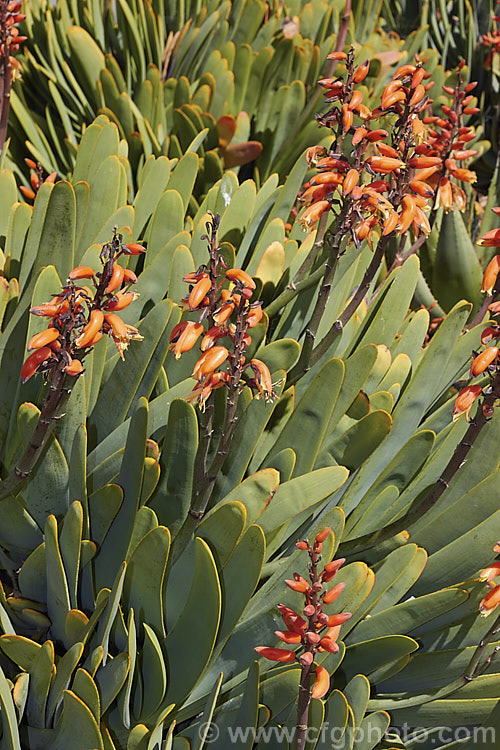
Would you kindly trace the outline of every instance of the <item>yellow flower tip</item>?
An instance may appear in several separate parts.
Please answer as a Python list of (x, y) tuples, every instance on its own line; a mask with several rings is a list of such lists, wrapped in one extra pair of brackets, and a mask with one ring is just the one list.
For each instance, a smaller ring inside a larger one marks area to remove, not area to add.
[(490, 615), (498, 606), (500, 603), (500, 584), (489, 590), (488, 592), (482, 600), (479, 606), (479, 609), (481, 616), (486, 617)]

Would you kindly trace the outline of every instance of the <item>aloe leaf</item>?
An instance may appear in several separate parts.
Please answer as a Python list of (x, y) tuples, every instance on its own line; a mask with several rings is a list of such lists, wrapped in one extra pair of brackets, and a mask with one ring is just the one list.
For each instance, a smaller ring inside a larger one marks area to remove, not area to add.
[(136, 407), (130, 423), (125, 450), (117, 483), (122, 487), (124, 494), (124, 499), (118, 512), (113, 520), (107, 536), (106, 543), (101, 550), (96, 561), (96, 580), (98, 589), (111, 580), (115, 575), (122, 562), (127, 556), (135, 518), (139, 505), (142, 482), (148, 421), (148, 405), (145, 399), (140, 399)]
[(347, 701), (353, 713), (355, 727), (360, 725), (367, 708), (370, 695), (370, 685), (368, 680), (363, 674), (358, 674), (349, 681), (343, 691)]
[(59, 545), (57, 521), (54, 515), (48, 515), (44, 529), (46, 557), (47, 585), (47, 612), (52, 624), (52, 631), (55, 637), (63, 641), (65, 637), (65, 626), (66, 616), (71, 607), (67, 577), (64, 568)]
[(54, 647), (52, 641), (45, 641), (35, 657), (30, 674), (30, 680), (28, 697), (26, 709), (27, 719), (30, 725), (36, 727), (45, 727), (45, 716), (47, 700), (54, 670)]
[(145, 168), (141, 177), (139, 188), (134, 199), (134, 205), (136, 216), (134, 228), (134, 232), (137, 238), (141, 238), (145, 225), (155, 208), (169, 181), (170, 175), (170, 167), (169, 160), (163, 156), (156, 159), (151, 155), (146, 163)]
[(352, 471), (360, 467), (365, 460), (369, 457), (385, 438), (391, 429), (392, 423), (391, 417), (386, 411), (374, 410), (361, 419), (340, 435), (327, 442), (319, 455), (317, 467), (330, 465), (334, 462), (347, 468)]
[(418, 643), (413, 639), (403, 635), (388, 635), (357, 643), (348, 647), (346, 651), (346, 658), (342, 666), (348, 678), (362, 671), (368, 678), (373, 671), (381, 666), (392, 662), (406, 655), (410, 654), (418, 649)]
[(101, 716), (101, 702), (98, 688), (95, 682), (88, 672), (80, 667), (77, 671), (73, 680), (72, 691), (77, 697), (81, 699), (88, 709), (90, 710), (96, 721), (99, 721)]
[(348, 470), (344, 467), (336, 466), (316, 470), (300, 476), (280, 485), (272, 501), (259, 518), (259, 524), (266, 535), (282, 524), (283, 519), (290, 519), (304, 509), (309, 508), (329, 496), (345, 482), (348, 476)]
[[(141, 324), (145, 333), (144, 341), (134, 344), (127, 353), (125, 365), (118, 357), (115, 364), (105, 376), (91, 419), (95, 425), (98, 439), (101, 439), (120, 424), (131, 412), (142, 396), (149, 397), (166, 355), (169, 341), (166, 331), (173, 306), (171, 300), (164, 300), (153, 308)], [(112, 395), (117, 388), (121, 391), (120, 403), (115, 405), (111, 413), (107, 405), (111, 403)]]
[(198, 424), (194, 408), (182, 399), (174, 399), (170, 407), (164, 444), (159, 460), (162, 471), (160, 476), (160, 480), (149, 506), (157, 513), (160, 523), (168, 526), (173, 534), (185, 517), (190, 505), (192, 489), (192, 474), (198, 441)]
[(77, 666), (83, 653), (83, 643), (74, 643), (62, 656), (57, 663), (57, 670), (55, 678), (51, 686), (47, 704), (46, 715), (47, 722), (50, 723), (54, 713), (62, 699), (62, 693), (68, 686), (73, 672)]
[[(185, 607), (165, 639), (165, 645), (169, 667), (181, 659), (185, 669), (169, 684), (163, 704), (179, 703), (185, 699), (197, 682), (210, 658), (214, 645), (220, 621), (221, 607), (221, 589), (214, 560), (208, 546), (203, 540), (198, 538), (195, 542), (195, 563), (194, 574), (190, 592)], [(199, 601), (203, 601), (203, 618), (199, 617)]]
[(479, 304), (482, 275), (481, 268), (473, 246), (461, 215), (456, 207), (451, 211), (443, 215), (434, 267), (432, 286), (441, 306), (447, 311), (458, 301), (465, 298), (472, 302), (476, 308)]
[(77, 604), (77, 588), (80, 565), (80, 546), (82, 538), (83, 522), (83, 510), (80, 502), (74, 501), (70, 506), (65, 516), (59, 542), (63, 565), (66, 575), (71, 608), (76, 608)]
[(396, 450), (400, 449), (402, 443), (413, 434), (432, 399), (432, 395), (446, 376), (448, 363), (451, 353), (450, 343), (456, 340), (470, 311), (470, 306), (466, 303), (458, 303), (442, 324), (426, 349), (410, 382), (398, 403), (393, 414), (393, 426), (390, 433), (377, 451), (367, 460), (350, 486), (343, 499), (344, 510), (349, 513), (365, 494), (376, 478), (392, 459)]
[(130, 558), (123, 586), (123, 598), (129, 608), (134, 608), (136, 627), (139, 631), (141, 622), (148, 622), (158, 634), (164, 635), (164, 624), (162, 590), (170, 544), (170, 533), (164, 526), (158, 526), (147, 533), (135, 548)]
[(102, 738), (98, 725), (88, 707), (71, 691), (65, 690), (63, 694), (63, 706), (61, 714), (51, 745), (54, 750), (65, 750), (77, 735), (81, 750), (104, 750)]
[(7, 680), (2, 669), (0, 667), (0, 705), (2, 709), (2, 741), (6, 750), (21, 750), (16, 711), (13, 701), (11, 691)]
[[(327, 362), (309, 385), (272, 449), (273, 454), (287, 447), (293, 449), (297, 456), (297, 460), (294, 471), (296, 477), (306, 473), (312, 469), (324, 438), (342, 382), (345, 370), (343, 362), (337, 359), (333, 359)], [(302, 437), (305, 432), (311, 437), (305, 447)]]

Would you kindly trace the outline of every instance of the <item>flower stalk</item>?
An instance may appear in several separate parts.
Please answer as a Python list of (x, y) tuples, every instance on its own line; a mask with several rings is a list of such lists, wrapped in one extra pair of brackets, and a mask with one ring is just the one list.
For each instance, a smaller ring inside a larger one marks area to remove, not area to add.
[[(308, 722), (311, 699), (320, 699), (328, 692), (330, 685), (330, 677), (328, 672), (323, 666), (315, 664), (316, 654), (324, 652), (336, 653), (340, 650), (337, 641), (341, 626), (351, 617), (351, 613), (347, 612), (328, 615), (323, 608), (335, 602), (345, 587), (343, 582), (328, 590), (324, 588), (335, 576), (346, 559), (342, 558), (327, 563), (320, 569), (321, 555), (324, 541), (331, 535), (331, 527), (326, 527), (316, 535), (312, 546), (307, 540), (297, 542), (296, 547), (307, 552), (309, 559), (308, 569), (309, 575), (309, 582), (298, 573), (294, 573), (293, 579), (285, 581), (289, 588), (304, 596), (305, 604), (302, 610), (302, 616), (288, 606), (282, 604), (278, 605), (286, 629), (282, 631), (275, 631), (277, 638), (289, 646), (296, 646), (298, 650), (259, 646), (254, 649), (263, 657), (279, 663), (292, 663), (297, 661), (301, 668), (301, 673), (297, 704), (297, 719), (294, 750), (304, 750), (307, 739)], [(316, 678), (313, 686), (312, 681), (314, 673)]]
[[(124, 323), (113, 310), (131, 303), (137, 295), (126, 292), (119, 298), (121, 283), (133, 283), (135, 275), (122, 269), (123, 273), (117, 274), (117, 260), (122, 255), (144, 253), (144, 248), (136, 243), (122, 244), (122, 237), (115, 229), (112, 240), (103, 246), (101, 254), (102, 269), (99, 273), (88, 267), (78, 267), (72, 270), (63, 288), (50, 302), (31, 308), (32, 315), (49, 318), (48, 328), (32, 337), (28, 343), (28, 350), (32, 350), (21, 370), (21, 379), (23, 383), (38, 373), (43, 373), (49, 387), (37, 424), (27, 446), (11, 472), (0, 484), (0, 500), (19, 492), (33, 471), (58, 420), (64, 416), (63, 411), (75, 381), (84, 371), (83, 360), (105, 333), (114, 340), (121, 358), (130, 340), (141, 340), (138, 330)], [(83, 278), (91, 279), (96, 287), (94, 293), (89, 286), (78, 286), (74, 281)], [(124, 302), (125, 293), (130, 295)]]

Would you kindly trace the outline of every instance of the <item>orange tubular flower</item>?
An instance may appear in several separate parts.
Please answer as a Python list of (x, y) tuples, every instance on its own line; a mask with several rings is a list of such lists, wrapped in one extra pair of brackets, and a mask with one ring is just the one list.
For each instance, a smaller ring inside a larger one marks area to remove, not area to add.
[(84, 278), (90, 279), (95, 276), (95, 271), (92, 267), (88, 266), (80, 266), (73, 269), (68, 275), (68, 279), (73, 280)]
[(202, 340), (200, 346), (201, 351), (204, 352), (214, 346), (218, 339), (226, 336), (230, 333), (227, 328), (220, 326), (215, 326), (207, 331)]
[(484, 246), (500, 247), (500, 228), (496, 228), (485, 233), (476, 244)]
[(256, 289), (256, 284), (248, 273), (241, 269), (234, 268), (232, 269), (228, 269), (225, 274), (226, 278), (231, 281), (242, 286), (251, 289)]
[(500, 585), (499, 585), (489, 591), (482, 600), (479, 606), (479, 610), (482, 616), (484, 617), (488, 616), (497, 608), (500, 603)]
[(327, 592), (324, 596), (323, 600), (325, 604), (329, 604), (336, 600), (341, 593), (345, 587), (345, 583), (339, 583)]
[(231, 316), (235, 308), (235, 304), (231, 301), (223, 303), (216, 313), (213, 316), (214, 322), (219, 326), (223, 325)]
[(112, 299), (107, 301), (104, 306), (107, 311), (118, 311), (126, 308), (140, 296), (138, 293), (130, 291), (121, 290), (116, 293)]
[(345, 196), (352, 192), (353, 188), (357, 185), (360, 177), (358, 170), (354, 169), (350, 169), (347, 173), (344, 179), (342, 187), (342, 192), (343, 196)]
[(146, 252), (146, 248), (142, 245), (137, 243), (128, 243), (122, 246), (126, 254), (137, 255), (141, 254)]
[(497, 347), (493, 346), (486, 349), (475, 358), (472, 364), (470, 372), (470, 376), (477, 376), (486, 370), (497, 359), (499, 351)]
[(198, 308), (210, 290), (212, 285), (210, 278), (207, 276), (203, 276), (194, 286), (189, 295), (188, 300), (189, 309), (194, 310)]
[(402, 198), (402, 204), (403, 208), (401, 213), (399, 219), (396, 229), (402, 234), (407, 231), (407, 230), (412, 223), (414, 219), (416, 211), (416, 206), (414, 201), (410, 195), (407, 195)]
[(354, 83), (358, 84), (362, 82), (366, 77), (368, 73), (371, 61), (367, 60), (359, 66), (355, 72), (353, 78)]
[(389, 215), (388, 215), (383, 224), (383, 230), (382, 235), (385, 236), (389, 234), (395, 230), (399, 220), (398, 214), (394, 211), (390, 211)]
[(29, 351), (43, 347), (48, 346), (59, 338), (60, 334), (59, 330), (55, 328), (49, 328), (33, 336), (29, 341), (27, 346), (27, 350)]
[(330, 677), (328, 672), (325, 668), (321, 666), (316, 666), (316, 680), (311, 693), (311, 697), (317, 699), (321, 698), (325, 695), (329, 688), (330, 684)]
[(330, 202), (326, 200), (321, 200), (306, 208), (299, 220), (302, 227), (306, 230), (312, 229), (318, 220), (324, 212), (330, 209)]
[(445, 177), (440, 180), (438, 189), (437, 194), (436, 209), (442, 206), (446, 213), (452, 209), (453, 205), (453, 197), (452, 184), (448, 178)]
[(345, 60), (347, 59), (347, 55), (345, 52), (341, 51), (335, 51), (327, 55), (327, 60), (334, 60), (338, 61)]
[(328, 617), (327, 625), (331, 628), (335, 628), (340, 626), (346, 622), (346, 621), (352, 617), (352, 613), (348, 612), (336, 614)]
[(310, 591), (310, 587), (306, 580), (299, 576), (294, 580), (285, 580), (285, 583), (293, 590), (300, 593), (304, 593)]
[(44, 347), (37, 349), (31, 354), (27, 358), (24, 363), (21, 370), (21, 382), (24, 384), (34, 375), (38, 368), (54, 354), (48, 345)]
[(467, 422), (469, 416), (470, 410), (473, 404), (482, 392), (482, 389), (480, 385), (469, 385), (460, 391), (455, 401), (452, 414), (454, 422), (462, 413), (465, 413)]
[(481, 343), (484, 345), (490, 342), (494, 338), (500, 338), (500, 328), (493, 326), (489, 326), (484, 329), (481, 335)]
[(255, 379), (258, 391), (257, 395), (254, 397), (258, 399), (263, 397), (267, 400), (272, 400), (275, 396), (273, 390), (271, 375), (269, 370), (266, 364), (260, 360), (256, 359), (252, 359), (250, 362), (250, 366), (253, 370), (255, 374)]
[(399, 159), (380, 156), (381, 157), (374, 156), (367, 159), (367, 162), (374, 172), (385, 174), (389, 174), (398, 169), (405, 167), (405, 163)]
[(138, 279), (136, 275), (132, 270), (128, 269), (124, 269), (124, 275), (123, 282), (128, 284), (130, 283), (134, 284), (137, 283)]
[(191, 393), (186, 398), (187, 403), (197, 403), (202, 411), (204, 411), (206, 402), (212, 391), (229, 384), (230, 378), (229, 373), (218, 371), (219, 372), (214, 372), (205, 377), (201, 382), (197, 384)]
[(203, 331), (203, 327), (201, 324), (188, 321), (183, 321), (175, 326), (171, 334), (169, 347), (174, 353), (176, 359), (179, 359), (182, 353), (190, 350), (194, 345)]
[(198, 360), (193, 371), (192, 376), (200, 381), (207, 375), (211, 373), (224, 363), (229, 356), (229, 352), (227, 348), (223, 346), (214, 346), (207, 350)]
[(263, 312), (262, 305), (259, 304), (258, 306), (251, 308), (247, 316), (246, 320), (248, 328), (253, 328), (259, 323), (263, 316)]
[(493, 563), (489, 566), (481, 571), (479, 577), (481, 581), (489, 582), (500, 575), (500, 561), (498, 561)]
[(277, 630), (279, 631), (275, 631), (275, 635), (282, 641), (290, 645), (301, 644), (301, 634), (291, 631), (281, 631)]
[(61, 311), (61, 307), (59, 304), (51, 303), (44, 303), (38, 306), (30, 308), (30, 313), (37, 316), (54, 317), (58, 315)]
[(143, 340), (143, 337), (139, 333), (138, 329), (126, 323), (117, 315), (113, 313), (104, 313), (104, 320), (106, 327), (114, 341), (121, 359), (124, 359), (124, 352), (128, 347), (130, 340)]
[[(491, 296), (493, 290), (495, 286), (500, 268), (500, 255), (495, 255), (488, 264), (484, 272), (481, 290)], [(500, 228), (499, 230), (494, 230), (500, 233)]]
[(270, 660), (280, 662), (287, 663), (291, 663), (295, 661), (295, 652), (291, 650), (259, 646), (254, 649), (262, 656)]
[(120, 264), (116, 263), (113, 266), (112, 275), (110, 281), (105, 290), (105, 293), (111, 293), (118, 289), (122, 284), (124, 277), (124, 268)]
[(64, 369), (66, 374), (72, 376), (77, 376), (83, 372), (83, 365), (81, 361), (77, 359), (73, 359)]
[(339, 649), (338, 644), (336, 640), (325, 635), (320, 641), (320, 646), (322, 649), (331, 653), (338, 653)]
[(75, 346), (78, 348), (88, 347), (96, 334), (101, 329), (104, 322), (104, 313), (100, 310), (93, 310), (90, 315), (89, 323), (84, 327), (81, 334), (75, 339)]

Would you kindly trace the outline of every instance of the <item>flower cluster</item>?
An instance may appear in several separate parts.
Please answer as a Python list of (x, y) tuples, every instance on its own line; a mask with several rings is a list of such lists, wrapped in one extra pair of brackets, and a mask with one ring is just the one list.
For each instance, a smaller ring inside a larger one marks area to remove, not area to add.
[[(310, 557), (309, 570), (310, 582), (295, 572), (293, 580), (286, 580), (286, 584), (293, 590), (303, 595), (305, 602), (302, 612), (304, 618), (291, 608), (284, 605), (277, 605), (285, 626), (284, 630), (274, 631), (279, 640), (296, 648), (288, 649), (259, 646), (254, 649), (262, 656), (273, 661), (285, 663), (298, 662), (302, 669), (311, 672), (316, 654), (323, 652), (337, 653), (339, 649), (337, 642), (341, 625), (351, 617), (351, 613), (347, 612), (329, 615), (324, 611), (325, 605), (333, 604), (345, 587), (345, 583), (340, 583), (325, 591), (324, 586), (332, 580), (344, 562), (343, 558), (326, 563), (320, 573), (318, 569), (323, 543), (331, 532), (330, 527), (326, 527), (317, 534), (312, 547), (308, 541), (299, 541), (296, 545), (298, 549), (306, 551)], [(330, 680), (328, 672), (323, 666), (315, 665), (316, 680), (311, 692), (311, 698), (322, 698), (329, 689)]]
[[(209, 241), (210, 260), (208, 265), (202, 265), (197, 271), (187, 274), (183, 279), (189, 286), (189, 292), (182, 302), (183, 311), (200, 313), (197, 321), (183, 320), (173, 328), (170, 338), (170, 348), (178, 359), (182, 353), (191, 350), (201, 336), (200, 348), (202, 353), (195, 365), (192, 375), (198, 382), (187, 400), (198, 404), (203, 411), (212, 391), (224, 386), (236, 393), (245, 385), (253, 389), (256, 398), (275, 399), (268, 365), (258, 359), (246, 360), (245, 353), (251, 343), (251, 335), (247, 332), (259, 323), (263, 314), (261, 301), (251, 301), (257, 285), (247, 272), (237, 268), (228, 268), (217, 244), (218, 215), (214, 215), (206, 225), (208, 234), (202, 238)], [(253, 377), (242, 379), (243, 373), (249, 368), (253, 371)]]
[[(431, 229), (425, 212), (429, 207), (427, 200), (435, 195), (428, 179), (437, 172), (441, 164), (440, 156), (426, 155), (419, 147), (425, 136), (425, 127), (419, 116), (430, 103), (423, 81), (429, 76), (419, 61), (399, 67), (382, 93), (379, 105), (371, 110), (363, 101), (364, 93), (355, 86), (364, 80), (369, 71), (369, 60), (358, 66), (354, 66), (354, 51), (334, 52), (328, 57), (345, 62), (346, 77), (323, 79), (318, 83), (326, 90), (326, 101), (333, 105), (326, 114), (316, 117), (319, 123), (332, 129), (334, 140), (329, 150), (316, 146), (308, 150), (307, 161), (319, 171), (310, 181), (301, 198), (307, 206), (299, 220), (305, 228), (312, 228), (323, 213), (336, 206), (345, 233), (349, 233), (356, 244), (365, 238), (371, 245), (373, 232), (379, 235), (405, 234), (411, 226), (416, 237), (421, 230), (427, 235)], [(381, 127), (389, 119), (391, 133), (389, 144), (389, 131)]]
[(8, 59), (11, 70), (15, 73), (19, 70), (19, 62), (12, 56), (18, 51), (21, 44), (26, 41), (27, 37), (20, 35), (16, 25), (25, 20), (26, 16), (20, 12), (22, 5), (21, 0), (14, 0), (8, 3), (4, 0), (0, 0), (0, 56), (4, 58)]
[[(475, 352), (469, 375), (470, 379), (486, 372), (492, 377), (498, 373), (500, 368), (500, 349), (498, 345), (487, 346), (482, 352)], [(478, 384), (469, 384), (458, 393), (453, 410), (453, 418), (456, 419), (464, 412), (467, 419), (471, 408), (475, 401), (483, 392), (483, 387)], [(500, 291), (500, 255), (495, 255), (488, 264), (484, 272), (481, 291), (489, 297), (496, 297)], [(500, 337), (500, 325), (493, 323), (483, 330), (481, 336), (481, 343), (485, 346), (494, 340), (498, 344)], [(488, 246), (495, 246), (500, 247), (500, 227), (489, 231), (481, 237), (477, 244)], [(490, 419), (493, 413), (493, 405), (483, 405), (483, 414)], [(493, 314), (500, 312), (499, 302), (494, 300), (488, 307)], [(500, 216), (500, 207), (492, 209), (496, 214)]]
[(473, 115), (480, 111), (473, 105), (473, 97), (471, 93), (476, 86), (477, 82), (464, 83), (462, 79), (463, 62), (460, 62), (457, 72), (457, 83), (455, 87), (443, 86), (443, 92), (454, 98), (447, 104), (441, 104), (442, 115), (429, 115), (422, 119), (427, 128), (425, 141), (416, 147), (417, 153), (427, 156), (439, 158), (441, 163), (433, 175), (429, 176), (429, 182), (436, 191), (435, 210), (442, 206), (447, 213), (455, 204), (460, 211), (465, 211), (467, 197), (465, 191), (458, 183), (476, 183), (476, 173), (462, 165), (479, 153), (474, 149), (468, 148), (468, 143), (477, 137), (472, 126), (464, 125), (464, 115)]
[(44, 178), (43, 175), (43, 169), (40, 163), (35, 162), (29, 158), (25, 158), (25, 162), (30, 169), (30, 181), (31, 187), (21, 185), (19, 188), (21, 192), (26, 200), (34, 200), (39, 189), (43, 183), (53, 183), (57, 175), (57, 172), (53, 172)]
[[(47, 328), (33, 336), (28, 343), (28, 351), (32, 351), (24, 363), (20, 373), (23, 384), (37, 372), (49, 373), (49, 379), (59, 373), (76, 376), (83, 372), (82, 359), (106, 333), (114, 340), (121, 358), (130, 340), (143, 340), (137, 328), (125, 323), (116, 313), (130, 304), (139, 296), (128, 287), (137, 281), (135, 273), (119, 264), (117, 260), (122, 254), (136, 255), (145, 251), (144, 247), (136, 243), (122, 244), (122, 236), (115, 234), (112, 241), (103, 246), (101, 257), (103, 268), (99, 273), (89, 266), (80, 266), (73, 269), (61, 291), (49, 302), (30, 308), (33, 315), (51, 318)], [(89, 286), (79, 286), (75, 282), (82, 279), (92, 280), (94, 290)]]
[[(495, 67), (493, 62), (494, 56), (500, 54), (500, 16), (495, 14), (492, 18), (493, 24), (493, 30), (481, 36), (481, 44), (489, 51), (484, 62), (484, 67), (487, 69), (492, 69)], [(497, 5), (500, 4), (500, 0), (497, 0)]]
[[(496, 561), (480, 572), (479, 579), (487, 583), (489, 590), (480, 603), (479, 610), (483, 617), (490, 615), (492, 611), (496, 609), (500, 603), (500, 584), (495, 584), (494, 581), (500, 574), (500, 561)], [(500, 553), (500, 541), (492, 548), (495, 553)]]

